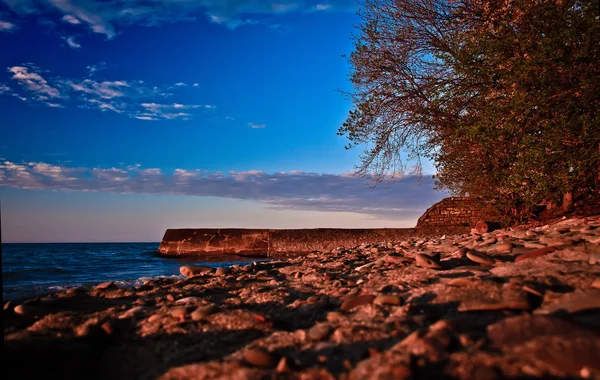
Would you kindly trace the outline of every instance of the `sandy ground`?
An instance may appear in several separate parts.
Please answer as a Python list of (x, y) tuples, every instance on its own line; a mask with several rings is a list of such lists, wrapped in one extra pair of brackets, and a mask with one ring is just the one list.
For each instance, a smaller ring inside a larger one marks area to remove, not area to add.
[(210, 378), (237, 379), (287, 378), (298, 379), (373, 379), (432, 378), (483, 379), (506, 378), (600, 378), (600, 216), (565, 220), (548, 226), (499, 230), (488, 233), (412, 239), (394, 242), (368, 242), (358, 247), (347, 247), (294, 258), (219, 269), (186, 268), (197, 275), (182, 280), (170, 279), (151, 280), (136, 288), (118, 289), (112, 281), (88, 288), (78, 288), (21, 302), (4, 304), (4, 348), (2, 357), (4, 378), (30, 378), (199, 379)]

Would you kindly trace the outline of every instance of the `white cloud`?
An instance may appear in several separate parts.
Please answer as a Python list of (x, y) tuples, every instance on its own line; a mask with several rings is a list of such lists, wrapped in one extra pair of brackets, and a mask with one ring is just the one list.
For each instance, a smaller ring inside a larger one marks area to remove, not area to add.
[(204, 104), (193, 104), (175, 103), (165, 104), (157, 102), (171, 95), (164, 92), (164, 88), (146, 85), (144, 81), (138, 80), (125, 81), (121, 80), (102, 80), (93, 75), (106, 66), (104, 62), (97, 65), (86, 66), (89, 72), (88, 77), (83, 79), (69, 79), (57, 77), (47, 79), (42, 76), (39, 69), (32, 65), (14, 66), (7, 69), (13, 74), (12, 79), (16, 81), (23, 90), (17, 91), (18, 87), (12, 88), (0, 82), (0, 94), (12, 95), (24, 101), (29, 100), (21, 92), (32, 93), (31, 100), (43, 103), (51, 107), (63, 107), (56, 99), (64, 99), (81, 108), (95, 109), (120, 113), (142, 120), (189, 120), (201, 110), (211, 110), (216, 109), (216, 105)]
[(15, 30), (16, 29), (16, 25), (13, 23), (6, 21), (0, 20), (0, 31), (5, 32), (11, 32)]
[(187, 84), (186, 84), (182, 82), (178, 82), (174, 84), (175, 86), (182, 87), (187, 87)]
[(249, 125), (248, 126), (253, 129), (262, 129), (266, 128), (266, 124), (256, 124), (251, 122), (247, 124)]
[(65, 22), (75, 25), (81, 24), (81, 21), (72, 15), (68, 14), (66, 14), (60, 19), (63, 20)]
[(314, 10), (318, 11), (322, 11), (331, 9), (332, 7), (332, 5), (330, 4), (318, 4), (314, 6)]
[(50, 14), (57, 11), (63, 14), (62, 21), (74, 24), (79, 23), (86, 26), (96, 33), (104, 34), (108, 40), (117, 36), (116, 25), (138, 24), (150, 26), (158, 25), (162, 23), (195, 19), (196, 14), (204, 13), (208, 19), (215, 23), (234, 29), (244, 25), (260, 24), (255, 18), (265, 16), (317, 10), (325, 7), (342, 11), (355, 10), (355, 0), (333, 0), (325, 4), (314, 1), (280, 0), (275, 2), (254, 0), (132, 0), (114, 1), (92, 0), (4, 0), (11, 9), (19, 14)]
[(198, 83), (194, 83), (193, 86), (193, 87), (197, 87), (200, 85)]
[(122, 97), (126, 95), (126, 89), (131, 85), (125, 81), (105, 81), (99, 82), (92, 79), (86, 79), (80, 82), (67, 82), (73, 90), (97, 96), (104, 99), (111, 99), (117, 97)]
[(61, 98), (61, 92), (56, 88), (51, 86), (46, 79), (43, 78), (39, 73), (35, 72), (35, 68), (23, 66), (15, 66), (8, 68), (8, 71), (13, 74), (12, 79), (17, 81), (26, 91), (33, 93), (36, 98), (41, 101), (44, 101), (48, 99), (56, 99)]
[(66, 42), (68, 46), (74, 49), (80, 49), (81, 47), (82, 46), (78, 43), (76, 41), (74, 37), (70, 36), (71, 37), (63, 37), (63, 38)]
[(394, 178), (387, 185), (370, 188), (364, 178), (344, 175), (309, 173), (297, 171), (269, 173), (259, 170), (224, 173), (197, 170), (178, 169), (168, 174), (156, 168), (143, 169), (136, 165), (124, 168), (91, 168), (60, 166), (43, 163), (18, 164), (6, 160), (0, 167), (0, 186), (20, 188), (154, 194), (170, 194), (192, 196), (205, 196), (258, 201), (277, 209), (311, 210), (318, 211), (352, 212), (402, 220), (418, 217), (426, 208), (446, 195), (434, 190), (434, 180), (424, 175), (418, 183), (419, 176), (405, 175)]

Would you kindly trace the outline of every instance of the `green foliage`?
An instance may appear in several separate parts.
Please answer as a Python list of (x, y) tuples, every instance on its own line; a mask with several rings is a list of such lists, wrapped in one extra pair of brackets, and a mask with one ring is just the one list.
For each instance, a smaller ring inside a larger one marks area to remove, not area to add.
[(483, 196), (517, 218), (550, 201), (559, 202), (563, 194), (569, 192), (582, 196), (598, 192), (600, 175), (600, 25), (598, 4), (593, 0), (365, 0), (360, 6), (361, 24), (355, 52), (351, 55), (353, 92), (350, 97), (355, 106), (338, 132), (349, 137), (350, 145), (367, 145), (358, 173), (375, 173), (381, 178), (416, 161), (418, 169), (421, 157), (427, 157), (436, 164), (438, 185), (455, 193)]

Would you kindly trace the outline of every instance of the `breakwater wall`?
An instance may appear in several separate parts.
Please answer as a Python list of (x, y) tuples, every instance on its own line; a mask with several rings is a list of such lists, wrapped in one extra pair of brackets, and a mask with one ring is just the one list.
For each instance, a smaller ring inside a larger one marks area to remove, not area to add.
[(351, 229), (324, 228), (310, 229), (237, 229), (233, 228), (223, 229), (167, 229), (159, 248), (159, 253), (166, 256), (193, 255), (230, 254), (255, 257), (279, 257), (291, 254), (304, 254), (316, 251), (329, 251), (339, 247), (346, 247), (357, 246), (364, 243), (389, 242), (397, 242), (408, 238), (422, 236), (431, 236), (455, 233), (468, 233), (469, 227), (432, 227), (427, 228)]

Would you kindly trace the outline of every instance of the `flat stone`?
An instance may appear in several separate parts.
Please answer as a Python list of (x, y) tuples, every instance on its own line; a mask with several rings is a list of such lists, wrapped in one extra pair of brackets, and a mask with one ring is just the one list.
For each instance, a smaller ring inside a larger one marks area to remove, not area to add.
[(459, 259), (463, 258), (469, 250), (468, 248), (462, 247), (455, 251), (452, 256)]
[(491, 265), (495, 264), (495, 260), (489, 256), (483, 253), (472, 250), (470, 250), (466, 255), (468, 259), (479, 264), (488, 266)]
[(514, 244), (509, 242), (505, 243), (503, 243), (497, 244), (490, 248), (495, 252), (500, 253), (510, 253), (514, 247)]
[(519, 262), (525, 260), (540, 257), (553, 252), (558, 248), (555, 247), (544, 247), (546, 248), (537, 249), (526, 253), (519, 256), (515, 259), (515, 262)]
[(377, 295), (373, 301), (373, 304), (380, 305), (400, 305), (401, 303), (401, 299), (399, 296), (395, 295)]
[(415, 262), (415, 258), (407, 257), (399, 255), (387, 255), (382, 259), (386, 262), (390, 263), (409, 264)]
[(434, 269), (443, 269), (443, 267), (431, 257), (427, 255), (423, 254), (418, 254), (416, 255), (415, 256), (415, 260), (418, 266), (425, 268)]
[(220, 267), (215, 270), (215, 275), (219, 276), (226, 275), (231, 272), (230, 268), (222, 267)]
[(466, 300), (461, 302), (458, 308), (458, 312), (479, 311), (483, 311), (502, 310), (506, 309), (515, 310), (528, 310), (532, 307), (525, 299), (509, 300), (479, 300), (475, 299), (473, 300)]
[(357, 296), (346, 296), (339, 310), (345, 311), (349, 311), (357, 307), (362, 305), (371, 304), (376, 297), (373, 295), (361, 295)]
[(316, 341), (321, 340), (328, 336), (329, 335), (331, 331), (331, 327), (327, 324), (319, 323), (312, 327), (308, 330), (307, 335), (310, 339)]
[(261, 349), (247, 349), (244, 353), (244, 360), (249, 364), (253, 366), (264, 368), (272, 368), (274, 367), (279, 363), (275, 356)]
[(191, 319), (195, 321), (197, 321), (205, 319), (216, 311), (216, 307), (213, 305), (208, 305), (206, 306), (201, 306), (199, 307), (191, 313)]
[(171, 309), (170, 315), (175, 318), (180, 318), (185, 317), (185, 316), (187, 313), (187, 311), (185, 307), (183, 306), (176, 306)]
[(533, 249), (539, 249), (547, 247), (545, 246), (547, 245), (535, 242), (526, 242), (523, 244), (524, 248)]
[(183, 276), (188, 277), (190, 277), (195, 276), (201, 274), (213, 272), (215, 269), (211, 267), (201, 266), (183, 266), (180, 268), (180, 272)]
[(112, 281), (107, 281), (97, 285), (95, 288), (96, 290), (100, 290), (115, 289), (117, 288), (116, 284)]
[(558, 312), (576, 313), (581, 311), (596, 310), (600, 309), (600, 289), (592, 289), (587, 291), (579, 291), (566, 294), (549, 304), (544, 304), (539, 308), (535, 310), (535, 314), (552, 314)]
[(35, 314), (36, 309), (32, 306), (27, 305), (23, 304), (22, 304), (15, 306), (13, 310), (16, 314), (23, 315), (28, 315)]

